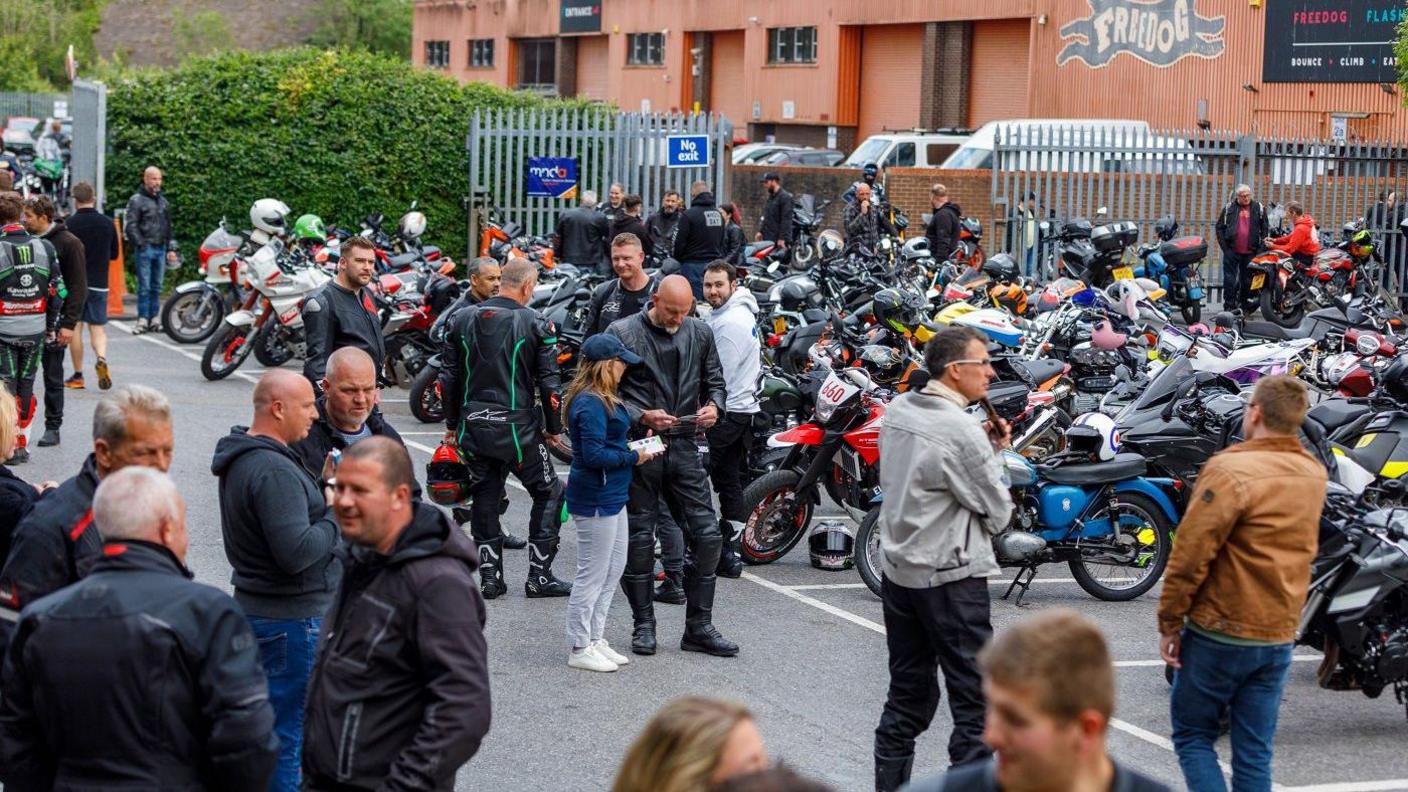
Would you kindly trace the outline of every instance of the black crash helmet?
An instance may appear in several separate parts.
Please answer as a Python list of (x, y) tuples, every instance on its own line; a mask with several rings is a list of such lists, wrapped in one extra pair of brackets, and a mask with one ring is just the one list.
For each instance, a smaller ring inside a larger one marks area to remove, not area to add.
[(980, 268), (994, 282), (1009, 283), (1020, 279), (1021, 271), (1019, 266), (1015, 259), (1008, 253), (998, 253), (986, 259)]
[(886, 288), (875, 294), (872, 303), (872, 310), (878, 323), (898, 333), (907, 334), (925, 320), (924, 311), (928, 304), (922, 295), (893, 288)]

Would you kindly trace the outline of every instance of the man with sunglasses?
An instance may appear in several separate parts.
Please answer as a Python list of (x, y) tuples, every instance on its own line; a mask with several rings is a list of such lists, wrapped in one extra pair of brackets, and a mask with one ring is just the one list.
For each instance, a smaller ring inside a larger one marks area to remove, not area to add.
[(976, 655), (992, 635), (987, 578), (999, 572), (990, 539), (1008, 525), (1013, 509), (999, 453), (1010, 444), (1010, 427), (998, 417), (986, 422), (965, 410), (985, 398), (994, 374), (984, 335), (970, 328), (948, 327), (926, 344), (924, 364), (931, 377), (923, 389), (908, 391), (889, 404), (880, 438), (880, 483), (884, 496), (879, 519), (884, 577), (882, 596), (889, 657), (890, 686), (875, 738), (876, 792), (892, 792), (907, 783), (913, 766), (916, 739), (929, 727), (941, 697), (937, 673), (942, 666), (954, 728), (947, 747), (952, 767), (986, 759), (991, 751), (983, 742), (985, 703)]

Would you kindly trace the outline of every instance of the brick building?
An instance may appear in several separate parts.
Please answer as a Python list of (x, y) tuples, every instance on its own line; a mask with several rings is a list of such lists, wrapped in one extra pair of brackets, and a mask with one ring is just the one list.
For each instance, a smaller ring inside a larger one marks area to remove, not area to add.
[(1333, 12), (1310, 0), (890, 0), (458, 0), (417, 0), (412, 54), (416, 62), (471, 80), (608, 101), (628, 110), (721, 112), (735, 123), (740, 139), (776, 139), (825, 145), (832, 130), (841, 149), (881, 129), (964, 127), (1020, 117), (1135, 118), (1163, 127), (1263, 130), (1313, 137), (1403, 138), (1408, 131), (1391, 45), (1404, 5), (1374, 0), (1337, 0)]

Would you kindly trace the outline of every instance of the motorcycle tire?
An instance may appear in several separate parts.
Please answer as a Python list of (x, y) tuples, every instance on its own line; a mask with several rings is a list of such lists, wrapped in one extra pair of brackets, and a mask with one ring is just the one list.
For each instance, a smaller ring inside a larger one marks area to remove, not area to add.
[(201, 373), (207, 380), (216, 381), (230, 376), (248, 357), (253, 348), (249, 338), (251, 327), (247, 325), (238, 327), (222, 323), (207, 343), (201, 359)]
[(815, 250), (813, 245), (809, 241), (805, 244), (800, 244), (794, 247), (791, 252), (792, 260), (795, 264), (805, 265), (811, 262), (815, 255)]
[(1305, 313), (1305, 303), (1298, 304), (1295, 308), (1288, 311), (1282, 310), (1280, 304), (1284, 297), (1284, 291), (1277, 280), (1270, 279), (1261, 291), (1259, 299), (1260, 308), (1264, 318), (1283, 327), (1293, 328), (1299, 325)]
[[(800, 480), (800, 474), (794, 470), (777, 470), (762, 476), (747, 487), (743, 495), (744, 508), (748, 516), (740, 538), (741, 554), (745, 564), (756, 565), (771, 563), (784, 556), (800, 542), (809, 527), (815, 502), (812, 493), (797, 494), (794, 489)], [(788, 524), (781, 526), (774, 536), (763, 535), (774, 517), (785, 519)]]
[(1152, 567), (1144, 578), (1129, 586), (1119, 587), (1109, 586), (1091, 573), (1086, 561), (1078, 559), (1069, 561), (1068, 565), (1077, 584), (1090, 595), (1100, 600), (1117, 602), (1130, 601), (1141, 596), (1157, 584), (1162, 575), (1171, 554), (1174, 524), (1170, 522), (1160, 506), (1147, 496), (1131, 492), (1125, 492), (1114, 495), (1114, 502), (1122, 507), (1122, 512), (1131, 511), (1145, 520), (1148, 524), (1144, 530), (1153, 530), (1152, 555), (1141, 564), (1137, 562), (1134, 566), (1148, 565)]
[(408, 400), (410, 412), (421, 423), (442, 423), (444, 419), (444, 412), (438, 384), (439, 366), (424, 365), (411, 381)]
[(181, 344), (196, 344), (208, 340), (220, 326), (228, 312), (224, 297), (216, 291), (200, 290), (181, 294), (173, 294), (161, 307), (160, 322), (164, 331), (172, 341)]
[(882, 596), (883, 570), (880, 565), (879, 550), (879, 527), (878, 522), (880, 507), (876, 506), (871, 508), (857, 530), (854, 545), (854, 565), (864, 583), (876, 596)]
[(1202, 305), (1199, 301), (1198, 303), (1186, 304), (1180, 306), (1180, 312), (1186, 324), (1191, 325), (1200, 323), (1202, 314)]
[(551, 456), (564, 464), (570, 464), (573, 457), (569, 436), (565, 432), (560, 436), (561, 446), (548, 445)]
[(292, 332), (277, 322), (270, 320), (259, 330), (251, 341), (254, 355), (258, 362), (266, 368), (277, 368), (293, 358), (293, 350), (290, 344)]

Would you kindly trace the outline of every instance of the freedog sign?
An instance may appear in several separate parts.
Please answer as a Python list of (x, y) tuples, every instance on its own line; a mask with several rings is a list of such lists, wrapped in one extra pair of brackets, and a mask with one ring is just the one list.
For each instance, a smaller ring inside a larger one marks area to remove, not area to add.
[(1067, 22), (1059, 31), (1062, 39), (1071, 39), (1056, 57), (1058, 66), (1077, 58), (1093, 68), (1105, 67), (1118, 55), (1127, 54), (1156, 67), (1166, 68), (1185, 57), (1218, 58), (1226, 47), (1222, 37), (1225, 26), (1225, 17), (1203, 17), (1196, 13), (1195, 0), (1087, 0), (1092, 15)]
[(577, 197), (578, 177), (577, 161), (573, 158), (557, 157), (529, 157), (527, 167), (527, 197), (546, 197), (564, 199), (573, 199)]

